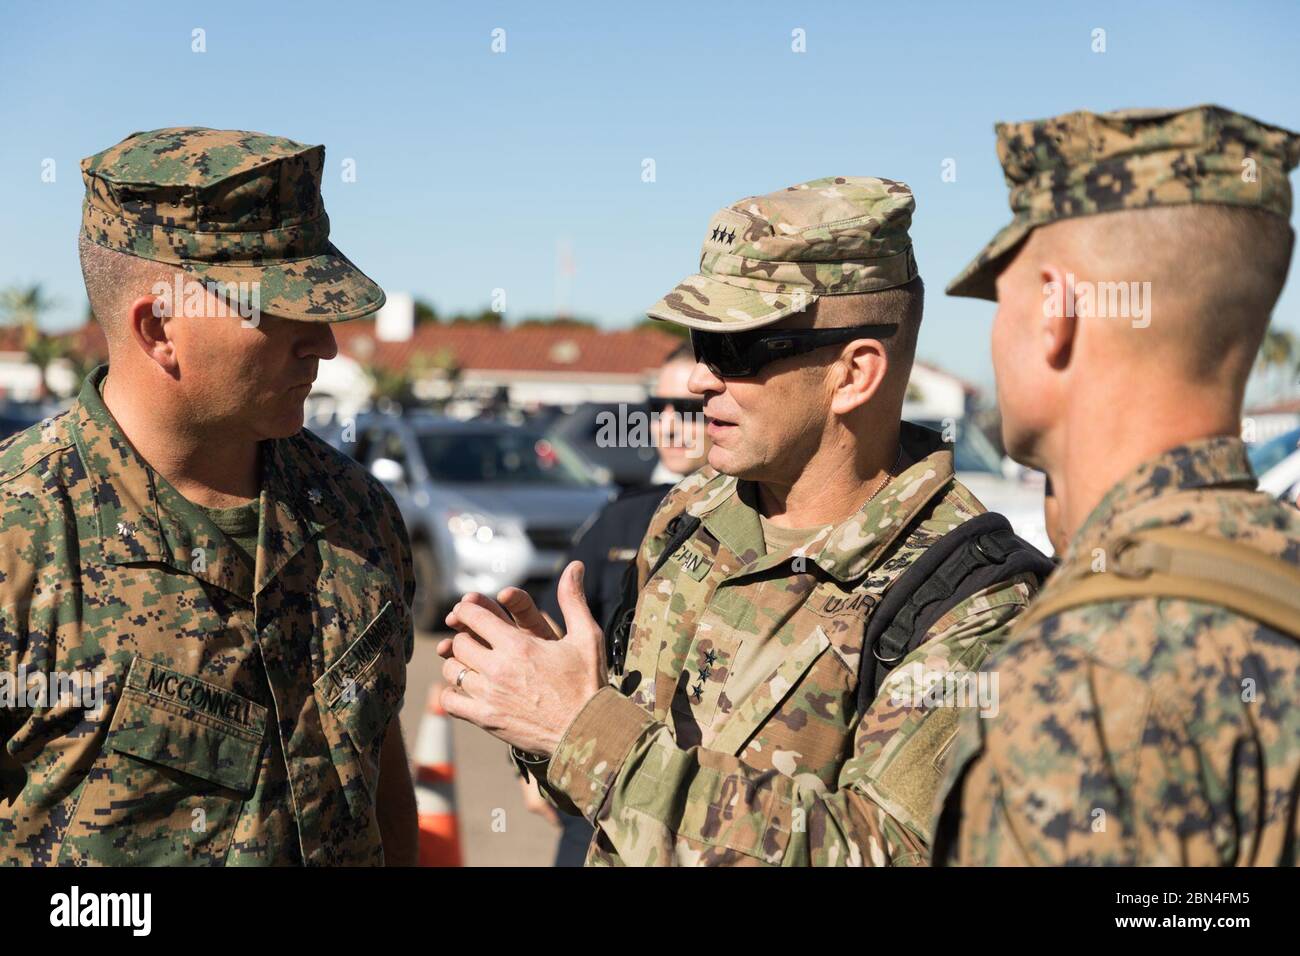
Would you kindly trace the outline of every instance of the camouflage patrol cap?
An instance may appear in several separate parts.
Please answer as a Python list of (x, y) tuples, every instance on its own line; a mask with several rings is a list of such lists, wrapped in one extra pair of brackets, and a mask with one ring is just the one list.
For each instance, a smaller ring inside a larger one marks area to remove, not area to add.
[(116, 145), (81, 161), (85, 187), (82, 232), (93, 243), (142, 258), (171, 264), (205, 282), (256, 283), (262, 312), (297, 320), (334, 322), (364, 316), (383, 306), (385, 293), (329, 242), (329, 222), (320, 193), (324, 148), (259, 133), (186, 127), (135, 133)]
[(1042, 120), (996, 124), (997, 150), (1009, 188), (1013, 219), (946, 288), (949, 295), (996, 299), (995, 280), (1020, 244), (1035, 227), (1063, 219), (1129, 209), (1202, 203), (1255, 207), (1289, 219), (1293, 201), (1287, 173), (1300, 162), (1300, 136), (1213, 104), (1181, 109), (1123, 110), (1105, 113), (1079, 111)]
[(712, 216), (703, 243), (699, 273), (687, 278), (647, 311), (650, 317), (704, 330), (736, 332), (765, 326), (806, 307), (820, 296), (878, 291), (906, 284), (918, 274), (908, 231), (915, 203), (911, 191), (905, 183), (870, 177), (827, 177), (734, 203)]

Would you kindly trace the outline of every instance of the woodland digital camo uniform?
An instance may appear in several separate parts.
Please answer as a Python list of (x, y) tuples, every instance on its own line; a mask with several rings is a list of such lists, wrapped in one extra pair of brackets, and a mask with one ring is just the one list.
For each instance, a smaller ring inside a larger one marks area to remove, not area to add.
[[(1300, 826), (1295, 804), (1300, 787), (1300, 640), (1216, 604), (1175, 598), (1142, 597), (1077, 606), (1015, 630), (1006, 647), (986, 666), (999, 674), (1000, 709), (990, 720), (965, 717), (943, 790), (949, 791), (934, 852), (936, 861), (975, 864), (1295, 865)], [(1016, 243), (1035, 225), (1071, 216), (1194, 202), (1248, 206), (1289, 218), (1292, 200), (1287, 175), (1300, 157), (1300, 138), (1216, 106), (1184, 110), (1094, 114), (1081, 112), (1042, 121), (998, 125), (998, 147), (1017, 217), (949, 288), (953, 294), (995, 297), (993, 282)], [(1122, 561), (1119, 541), (1137, 529), (1175, 528), (1242, 544), (1294, 566), (1300, 564), (1300, 512), (1257, 492), (1243, 444), (1234, 437), (1191, 441), (1142, 465), (1109, 491), (1076, 534), (1059, 569), (1036, 599), (1046, 603), (1098, 569), (1098, 555)], [(1241, 180), (1246, 159), (1255, 160), (1256, 183)]]
[[(103, 677), (105, 707), (95, 714), (75, 698), (0, 709), (0, 864), (379, 864), (384, 858), (374, 803), (382, 740), (401, 703), (414, 638), (408, 609), (415, 589), (405, 528), (391, 497), (364, 470), (306, 431), (261, 445), (260, 537), (255, 562), (136, 454), (101, 401), (102, 367), (88, 378), (74, 407), (0, 443), (0, 674), (73, 673)], [(246, 233), (262, 249), (289, 250), (293, 218), (318, 237), (292, 249), (312, 257), (281, 264), (261, 256), (235, 268), (266, 276), (282, 268), (273, 302), (293, 318), (335, 319), (383, 296), (360, 272), (327, 284), (338, 296), (297, 284), (339, 261), (307, 209), (319, 209), (320, 150), (257, 134), (170, 129), (141, 135), (87, 161), (86, 234), (120, 248), (164, 256), (229, 254), (227, 240), (211, 241), (215, 229), (283, 231), (282, 236)]]
[[(976, 594), (933, 624), (925, 644), (901, 663), (864, 715), (856, 706), (859, 665), (866, 623), (889, 585), (938, 537), (985, 509), (953, 476), (951, 453), (931, 431), (904, 425), (903, 440), (912, 465), (848, 520), (818, 530), (799, 558), (790, 547), (768, 553), (751, 484), (706, 468), (674, 487), (656, 513), (637, 558), (640, 588), (624, 674), (595, 695), (564, 734), (542, 781), (554, 800), (585, 815), (597, 828), (587, 865), (746, 864), (825, 865), (924, 862), (938, 762), (955, 727), (956, 709), (914, 707), (907, 676), (917, 662), (932, 676), (975, 669), (1000, 629), (1028, 603), (1029, 576)], [(916, 274), (907, 229), (913, 203), (908, 187), (882, 179), (824, 179), (736, 204), (712, 220), (703, 255), (704, 274), (687, 281), (650, 315), (721, 330), (773, 321), (827, 291), (868, 291), (903, 284)], [(683, 515), (699, 515), (702, 524), (651, 579), (646, 576)], [(896, 687), (907, 695), (899, 705), (890, 701)]]

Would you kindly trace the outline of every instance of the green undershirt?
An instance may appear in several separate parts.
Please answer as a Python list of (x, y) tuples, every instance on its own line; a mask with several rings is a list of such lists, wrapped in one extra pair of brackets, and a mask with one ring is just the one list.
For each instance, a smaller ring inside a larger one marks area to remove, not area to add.
[(226, 536), (245, 557), (255, 566), (260, 521), (259, 500), (255, 499), (246, 504), (224, 509), (198, 507)]
[(790, 529), (776, 526), (772, 524), (769, 518), (759, 515), (766, 548), (768, 553), (777, 553), (787, 551), (792, 551), (810, 541), (821, 529), (817, 528), (803, 529)]

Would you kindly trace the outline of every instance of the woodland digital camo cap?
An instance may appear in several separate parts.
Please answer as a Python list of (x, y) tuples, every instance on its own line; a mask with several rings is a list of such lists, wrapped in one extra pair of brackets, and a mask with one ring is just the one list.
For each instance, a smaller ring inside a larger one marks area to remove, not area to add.
[(765, 326), (802, 309), (822, 295), (874, 292), (906, 284), (918, 274), (908, 230), (915, 205), (910, 188), (904, 183), (872, 177), (829, 177), (796, 185), (767, 195), (747, 198), (723, 209), (710, 220), (703, 245), (699, 273), (689, 277), (648, 310), (648, 316), (702, 330), (736, 332)]
[(324, 149), (261, 133), (188, 127), (134, 133), (115, 146), (81, 161), (85, 190), (82, 232), (93, 243), (135, 256), (174, 265), (204, 282), (257, 283), (262, 312), (295, 320), (334, 322), (375, 313), (385, 302), (384, 292), (329, 242), (329, 222), (320, 192)]
[(1181, 109), (1137, 109), (1100, 113), (1079, 111), (1047, 119), (995, 125), (998, 155), (1006, 176), (1014, 218), (946, 288), (949, 295), (996, 299), (995, 279), (1032, 228), (1058, 220), (1119, 210), (1202, 203), (1255, 207), (1289, 219), (1293, 204), (1288, 174), (1300, 161), (1300, 136), (1213, 104)]

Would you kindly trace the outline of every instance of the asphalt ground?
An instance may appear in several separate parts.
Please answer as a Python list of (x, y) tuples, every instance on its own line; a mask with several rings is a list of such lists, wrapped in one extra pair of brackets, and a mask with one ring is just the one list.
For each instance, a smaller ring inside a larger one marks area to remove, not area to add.
[[(454, 759), (456, 804), (465, 866), (551, 866), (560, 829), (525, 808), (518, 777), (510, 761), (507, 746), (476, 727), (450, 718), (445, 718), (452, 726), (452, 750)], [(444, 635), (419, 632), (408, 672), (407, 691), (400, 719), (408, 752), (413, 756), (418, 726), (424, 715), (429, 688), (442, 685), (441, 660), (435, 653), (436, 641)]]

